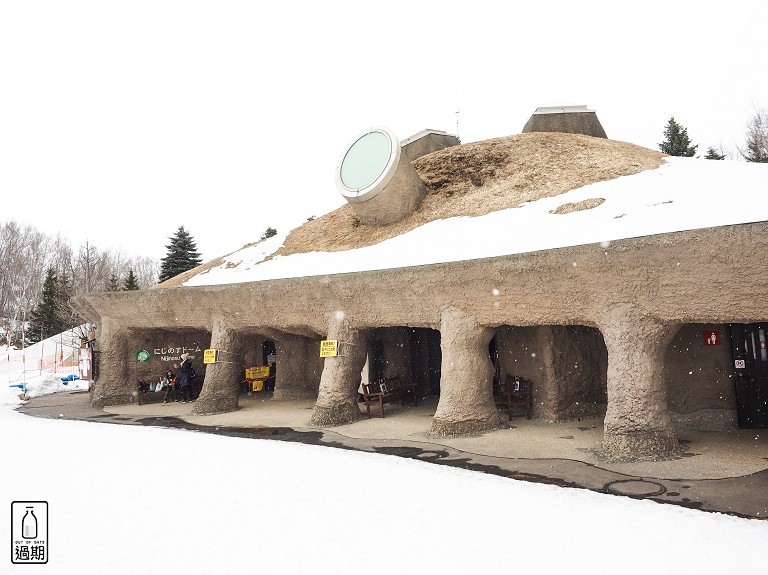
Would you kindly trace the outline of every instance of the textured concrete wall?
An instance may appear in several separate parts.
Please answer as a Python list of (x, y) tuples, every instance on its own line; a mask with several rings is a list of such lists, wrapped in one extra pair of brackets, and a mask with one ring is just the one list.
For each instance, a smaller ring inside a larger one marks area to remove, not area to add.
[(516, 375), (531, 380), (533, 384), (534, 417), (555, 421), (600, 416), (605, 413), (607, 401), (607, 351), (598, 330), (583, 326), (546, 326), (524, 327), (503, 326), (497, 332), (497, 336), (502, 380), (507, 374)]
[(519, 376), (531, 381), (533, 385), (532, 390), (534, 411), (534, 417), (545, 417), (553, 411), (550, 402), (553, 393), (553, 375), (551, 369), (551, 362), (547, 361), (544, 351), (550, 343), (549, 337), (552, 332), (548, 326), (519, 327), (515, 326), (503, 326), (497, 330), (497, 347), (500, 364), (500, 377), (503, 382), (507, 375)]
[(426, 195), (426, 188), (411, 162), (401, 159), (395, 174), (383, 190), (374, 196), (364, 201), (349, 201), (350, 206), (354, 209), (359, 221), (364, 224), (374, 226), (381, 226), (390, 224), (400, 220), (417, 209)]
[(239, 408), (238, 401), (240, 389), (240, 383), (243, 378), (243, 358), (248, 347), (248, 339), (246, 334), (233, 328), (224, 317), (219, 317), (214, 320), (211, 337), (210, 348), (219, 350), (220, 361), (208, 365), (201, 392), (197, 400), (193, 405), (192, 413), (198, 415), (206, 415), (234, 411)]
[(667, 407), (666, 390), (663, 379), (664, 353), (677, 328), (673, 325), (665, 324), (642, 308), (630, 303), (620, 303), (606, 309), (600, 320), (600, 326), (608, 352), (608, 406), (604, 423), (604, 437), (602, 449), (610, 456), (626, 456), (652, 457), (677, 451), (678, 445), (672, 429)]
[[(768, 249), (768, 222), (613, 241), (608, 247), (595, 244), (496, 258), (398, 269), (219, 286), (171, 288), (77, 296), (75, 304), (87, 318), (100, 326), (96, 344), (103, 350), (114, 346), (115, 337), (129, 344), (130, 334), (147, 328), (211, 330), (215, 316), (225, 316), (233, 328), (248, 329), (254, 318), (269, 318), (270, 326), (281, 333), (308, 336), (329, 333), (328, 318), (341, 309), (354, 318), (357, 331), (394, 325), (440, 329), (444, 311), (454, 307), (465, 311), (479, 327), (577, 325), (600, 329), (608, 352), (608, 412), (606, 416), (606, 450), (621, 454), (673, 451), (677, 444), (670, 430), (663, 371), (666, 348), (646, 341), (662, 335), (665, 327), (691, 323), (750, 323), (768, 318), (763, 278), (768, 272), (768, 259), (752, 258), (750, 267), (741, 263), (752, 254)], [(108, 352), (101, 357), (102, 378), (120, 378), (121, 358)], [(483, 380), (486, 367), (477, 358), (473, 380)], [(462, 428), (459, 417), (476, 417), (470, 409), (456, 411), (456, 429)], [(622, 362), (630, 361), (639, 371), (620, 369)], [(606, 328), (623, 335), (613, 335), (609, 344)], [(646, 331), (649, 318), (656, 336)], [(636, 387), (644, 391), (635, 403)], [(649, 394), (654, 398), (650, 406), (644, 397)], [(632, 356), (639, 344), (642, 354)], [(448, 367), (443, 356), (443, 375)], [(365, 361), (364, 353), (356, 377)]]
[[(733, 378), (733, 367), (730, 348), (730, 336), (728, 326), (723, 324), (687, 324), (682, 326), (666, 351), (664, 361), (665, 367), (664, 376), (667, 389), (670, 415), (676, 428), (689, 428), (711, 430), (735, 428), (737, 424), (735, 388)], [(704, 331), (718, 331), (722, 339), (719, 345), (704, 345)]]
[(107, 317), (98, 322), (94, 359), (98, 364), (98, 376), (90, 392), (92, 406), (97, 407), (128, 403), (135, 397), (137, 382), (131, 378), (129, 367), (130, 361), (126, 353), (132, 346), (135, 335), (118, 322)]
[(441, 390), (440, 397), (430, 431), (433, 436), (447, 437), (478, 434), (502, 426), (502, 420), (493, 401), (492, 379), (494, 370), (488, 351), (488, 346), (495, 332), (493, 329), (480, 326), (475, 318), (458, 308), (448, 308), (442, 312), (440, 331), (443, 364), (442, 365)]
[(552, 326), (552, 372), (556, 391), (552, 401), (552, 420), (566, 420), (604, 415), (607, 405), (607, 352), (602, 336), (598, 330), (583, 326)]
[(361, 416), (357, 401), (357, 394), (361, 379), (361, 371), (366, 361), (369, 333), (365, 330), (359, 330), (342, 312), (336, 312), (331, 315), (328, 327), (328, 339), (339, 341), (339, 355), (335, 357), (327, 357), (321, 377), (318, 398), (309, 424), (314, 427), (329, 427), (354, 422)]
[(402, 145), (400, 161), (394, 176), (386, 186), (381, 191), (371, 198), (361, 201), (347, 200), (355, 211), (361, 223), (368, 225), (380, 226), (390, 224), (400, 220), (418, 208), (426, 194), (426, 188), (411, 162), (422, 156), (435, 151), (459, 144), (458, 140), (455, 136), (428, 133), (406, 144)]
[[(182, 330), (177, 331), (161, 330), (146, 330), (136, 331), (131, 341), (132, 347), (126, 351), (128, 358), (128, 368), (129, 378), (136, 381), (141, 379), (147, 382), (158, 382), (162, 377), (167, 369), (171, 369), (178, 375), (181, 362), (180, 354), (187, 353), (198, 376), (202, 382), (205, 375), (206, 367), (203, 363), (203, 350), (209, 347), (211, 336), (208, 331), (198, 330)], [(143, 363), (136, 360), (136, 353), (141, 349), (145, 349), (151, 354), (149, 362)]]
[(417, 159), (430, 153), (460, 144), (459, 140), (456, 136), (448, 134), (428, 133), (421, 137), (418, 137), (412, 140), (409, 138), (401, 143), (401, 150), (402, 158), (409, 162), (413, 162)]
[(319, 340), (298, 336), (286, 336), (276, 341), (277, 370), (275, 390), (272, 399), (279, 400), (304, 399), (313, 398), (317, 396), (320, 383), (320, 375), (322, 371), (322, 363), (319, 357)]
[(533, 114), (522, 129), (522, 133), (537, 132), (555, 132), (584, 134), (589, 136), (607, 138), (606, 133), (597, 117), (596, 112), (573, 112), (565, 113)]

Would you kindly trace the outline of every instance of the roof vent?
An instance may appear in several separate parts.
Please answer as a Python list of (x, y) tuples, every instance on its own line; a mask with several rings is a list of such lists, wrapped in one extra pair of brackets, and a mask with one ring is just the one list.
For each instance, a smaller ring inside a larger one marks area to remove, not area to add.
[(401, 142), (391, 130), (385, 127), (372, 127), (357, 136), (347, 148), (336, 169), (336, 186), (356, 212), (361, 223), (372, 225), (386, 225), (398, 221), (417, 209), (426, 193), (425, 187), (412, 165), (414, 160), (431, 152), (459, 144), (457, 137), (435, 130), (423, 130)]
[(608, 138), (594, 110), (589, 110), (586, 105), (571, 105), (569, 106), (550, 106), (537, 108), (523, 128), (522, 133), (539, 132), (552, 132), (575, 133), (597, 137)]

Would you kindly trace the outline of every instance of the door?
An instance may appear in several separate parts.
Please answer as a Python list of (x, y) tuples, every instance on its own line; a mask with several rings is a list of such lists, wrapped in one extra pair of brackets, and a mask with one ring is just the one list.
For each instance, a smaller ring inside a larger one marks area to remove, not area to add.
[(758, 323), (754, 324), (730, 324), (732, 357), (734, 362), (734, 376), (739, 427), (744, 428), (768, 428), (768, 323)]

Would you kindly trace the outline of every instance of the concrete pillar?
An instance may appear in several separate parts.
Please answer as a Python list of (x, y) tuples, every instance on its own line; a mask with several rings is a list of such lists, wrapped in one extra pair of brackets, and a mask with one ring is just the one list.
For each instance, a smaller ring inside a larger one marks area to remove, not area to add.
[(91, 406), (101, 408), (107, 405), (117, 405), (130, 403), (137, 391), (137, 381), (131, 381), (128, 362), (137, 359), (131, 357), (130, 333), (118, 323), (108, 318), (103, 318), (98, 327), (95, 352), (93, 360), (98, 363), (98, 377), (95, 381), (91, 396)]
[(495, 330), (478, 325), (473, 317), (456, 308), (447, 308), (442, 314), (440, 326), (442, 358), (440, 392), (439, 402), (432, 423), (430, 435), (444, 437), (474, 435), (503, 426), (503, 421), (494, 403), (492, 381), (494, 370), (487, 350)]
[(319, 344), (305, 337), (297, 336), (286, 336), (275, 340), (277, 361), (276, 385), (272, 400), (313, 399), (317, 397), (319, 383), (308, 376), (308, 362), (310, 354), (319, 354)]
[(223, 318), (217, 318), (214, 322), (211, 338), (210, 348), (220, 350), (220, 361), (207, 366), (202, 389), (198, 398), (193, 405), (192, 415), (206, 415), (236, 411), (238, 407), (239, 385), (243, 377), (243, 356), (245, 349), (245, 337), (229, 326)]
[(643, 458), (662, 456), (675, 452), (680, 447), (672, 430), (667, 404), (663, 365), (665, 350), (677, 330), (677, 326), (666, 325), (633, 304), (621, 304), (610, 309), (602, 316), (600, 326), (608, 353), (607, 389), (608, 393), (608, 403), (604, 426), (603, 453), (614, 457)]
[(360, 410), (357, 404), (357, 392), (361, 379), (361, 372), (367, 358), (367, 333), (353, 327), (350, 321), (344, 317), (343, 313), (339, 312), (330, 318), (327, 339), (338, 340), (340, 353), (338, 357), (325, 358), (325, 364), (322, 372), (318, 396), (309, 425), (313, 427), (329, 427), (355, 422), (360, 416)]

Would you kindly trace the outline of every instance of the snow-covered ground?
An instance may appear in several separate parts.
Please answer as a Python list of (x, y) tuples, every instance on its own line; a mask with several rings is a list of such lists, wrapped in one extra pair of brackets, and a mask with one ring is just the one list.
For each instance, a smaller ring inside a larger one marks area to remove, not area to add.
[[(261, 261), (282, 246), (286, 234), (275, 236), (266, 241), (227, 256), (221, 265), (191, 278), (184, 285), (210, 285), (393, 268), (492, 257), (594, 243), (608, 248), (613, 240), (688, 230), (768, 220), (768, 202), (755, 202), (768, 188), (768, 165), (743, 162), (667, 157), (663, 165), (657, 169), (588, 185), (563, 194), (528, 203), (520, 207), (497, 211), (478, 217), (457, 217), (433, 221), (404, 234), (372, 246), (340, 252), (315, 252), (276, 257), (267, 261)], [(549, 213), (563, 204), (579, 202), (591, 198), (601, 198), (606, 201), (595, 208), (563, 214)]]
[(80, 334), (86, 331), (84, 325), (48, 338), (23, 349), (15, 349), (4, 346), (0, 347), (0, 383), (4, 390), (10, 387), (17, 394), (24, 390), (29, 398), (69, 390), (88, 389), (87, 382), (79, 381), (80, 367), (79, 362)]
[[(36, 418), (17, 413), (19, 389), (9, 387), (5, 353), (0, 365), (0, 489), (6, 496), (6, 514), (12, 501), (48, 501), (49, 510), (49, 544), (47, 573), (82, 574), (210, 574), (251, 573), (281, 574), (504, 573), (516, 570), (544, 573), (632, 574), (671, 573), (721, 574), (735, 568), (748, 573), (764, 573), (768, 543), (768, 523), (585, 491), (524, 482), (391, 456), (274, 441), (224, 437), (176, 430)], [(43, 386), (64, 374), (47, 373), (30, 376), (30, 394), (87, 386), (84, 382)], [(9, 518), (0, 521), (0, 538), (6, 541), (1, 573), (27, 573), (31, 567), (11, 564)]]

